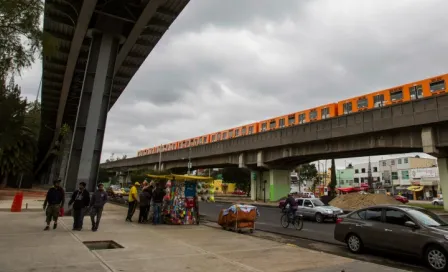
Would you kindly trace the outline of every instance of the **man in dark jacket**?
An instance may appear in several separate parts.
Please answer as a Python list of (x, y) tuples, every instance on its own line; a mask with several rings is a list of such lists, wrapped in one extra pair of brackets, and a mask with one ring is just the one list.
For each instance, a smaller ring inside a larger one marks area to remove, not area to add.
[[(92, 231), (97, 231), (101, 217), (104, 205), (105, 205), (108, 199), (107, 194), (104, 190), (104, 185), (100, 183), (100, 184), (97, 185), (98, 189), (92, 196), (90, 202), (90, 214), (92, 226)], [(95, 215), (96, 217), (96, 223), (95, 220)]]
[(150, 207), (151, 197), (150, 187), (145, 187), (142, 192), (141, 192), (139, 197), (140, 199), (140, 207), (139, 218), (138, 223), (143, 223), (147, 222), (148, 215)]
[(288, 216), (289, 220), (291, 220), (294, 216), (295, 212), (297, 211), (298, 205), (296, 201), (290, 192), (288, 195), (288, 197), (285, 202), (285, 208), (289, 203)]
[(46, 212), (46, 222), (47, 224), (44, 230), (47, 231), (50, 229), (50, 225), (52, 218), (54, 222), (53, 229), (57, 229), (57, 222), (60, 210), (63, 206), (65, 201), (65, 193), (62, 187), (60, 187), (61, 180), (55, 180), (53, 183), (54, 187), (50, 188), (47, 193), (43, 206), (43, 208)]
[(165, 196), (165, 192), (162, 187), (162, 184), (157, 182), (155, 190), (153, 192), (153, 197), (152, 195), (154, 206), (154, 210), (153, 223), (154, 225), (160, 223), (161, 221), (161, 211), (163, 203), (163, 197)]
[(79, 182), (79, 190), (74, 191), (73, 193), (70, 202), (69, 200), (69, 205), (73, 205), (72, 214), (73, 212), (74, 221), (73, 226), (73, 230), (81, 231), (82, 229), (84, 216), (85, 214), (85, 208), (89, 206), (90, 202), (90, 196), (88, 192), (85, 188), (87, 183), (83, 182)]

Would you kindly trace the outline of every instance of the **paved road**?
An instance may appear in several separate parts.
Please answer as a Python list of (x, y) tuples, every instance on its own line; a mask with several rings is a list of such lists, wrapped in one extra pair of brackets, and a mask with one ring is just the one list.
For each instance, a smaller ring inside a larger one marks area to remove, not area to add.
[[(374, 263), (386, 265), (411, 271), (420, 271), (418, 272), (428, 271), (419, 260), (405, 256), (395, 255), (388, 253), (366, 250), (365, 254), (351, 254), (346, 248), (345, 244), (339, 242), (333, 239), (333, 235), (335, 223), (329, 221), (321, 224), (307, 220), (304, 221), (304, 226), (302, 230), (298, 231), (292, 228), (284, 229), (280, 224), (281, 213), (279, 208), (273, 207), (263, 207), (259, 206), (260, 217), (256, 223), (256, 229), (282, 235), (287, 235), (288, 242), (292, 244), (337, 255)], [(229, 207), (231, 203), (208, 203), (200, 202), (199, 212), (205, 219), (216, 222), (218, 218), (220, 210)], [(254, 233), (262, 238), (264, 234), (259, 232)]]
[[(334, 239), (333, 235), (335, 223), (328, 221), (320, 224), (309, 220), (305, 220), (303, 229), (300, 231), (296, 230), (291, 227), (285, 229), (280, 224), (281, 213), (279, 208), (275, 207), (258, 207), (260, 213), (260, 217), (256, 223), (256, 229), (288, 235), (303, 238), (329, 243), (342, 244)], [(220, 203), (208, 203), (200, 202), (199, 213), (211, 221), (217, 221), (221, 209), (227, 208), (232, 204)]]

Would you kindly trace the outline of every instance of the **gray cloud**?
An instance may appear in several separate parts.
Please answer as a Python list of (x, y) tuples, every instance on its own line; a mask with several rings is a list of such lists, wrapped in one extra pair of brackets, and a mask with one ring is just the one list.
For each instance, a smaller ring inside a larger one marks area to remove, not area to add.
[[(191, 2), (153, 51), (110, 112), (103, 151), (103, 160), (109, 157), (111, 153), (133, 155), (140, 149), (204, 134), (239, 125), (309, 108), (436, 75), (446, 73), (448, 38), (444, 35), (448, 19), (444, 14), (448, 6), (448, 2), (441, 0), (398, 0), (394, 1), (378, 0), (324, 0), (292, 1), (249, 0), (241, 1), (196, 0)], [(359, 161), (366, 162), (366, 158), (346, 160), (353, 162)], [(23, 82), (29, 81), (24, 75)], [(344, 165), (343, 159), (338, 165)]]

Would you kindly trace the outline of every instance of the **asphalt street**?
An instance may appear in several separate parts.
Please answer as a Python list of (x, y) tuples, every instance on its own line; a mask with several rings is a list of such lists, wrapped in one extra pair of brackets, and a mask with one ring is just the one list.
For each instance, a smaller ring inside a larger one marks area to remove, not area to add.
[[(279, 233), (285, 235), (325, 242), (326, 243), (343, 244), (333, 239), (335, 223), (331, 221), (326, 221), (323, 223), (317, 223), (305, 219), (303, 229), (299, 231), (290, 226), (289, 228), (283, 228), (280, 223), (280, 219), (282, 214), (279, 208), (275, 207), (263, 207), (259, 206), (260, 217), (256, 223), (256, 229), (269, 232)], [(230, 207), (231, 203), (210, 203), (200, 202), (199, 213), (211, 221), (217, 222), (221, 210)]]
[[(274, 235), (282, 235), (287, 243), (293, 244), (304, 247), (354, 259), (375, 263), (412, 271), (429, 271), (420, 260), (404, 256), (370, 250), (367, 249), (363, 254), (353, 254), (348, 251), (345, 244), (334, 240), (333, 235), (335, 224), (331, 220), (321, 224), (305, 219), (303, 229), (299, 231), (290, 227), (286, 229), (280, 225), (280, 218), (282, 214), (279, 208), (275, 207), (266, 207), (258, 206), (260, 216), (257, 221), (255, 228), (263, 232), (254, 232), (257, 237), (269, 236), (268, 232)], [(231, 203), (208, 203), (200, 202), (199, 212), (205, 219), (213, 222), (217, 222), (221, 210), (230, 207)]]

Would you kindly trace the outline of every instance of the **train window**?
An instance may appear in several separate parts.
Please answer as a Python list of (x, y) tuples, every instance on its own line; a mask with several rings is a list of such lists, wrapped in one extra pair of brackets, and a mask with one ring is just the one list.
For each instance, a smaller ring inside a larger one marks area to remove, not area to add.
[(252, 134), (253, 132), (253, 126), (250, 126), (248, 132), (248, 134)]
[(203, 142), (203, 138), (201, 136), (199, 139), (199, 144), (202, 144)]
[(221, 133), (217, 133), (217, 140), (220, 141), (221, 139)]
[(357, 105), (358, 109), (363, 109), (368, 107), (368, 99), (366, 98), (360, 98), (359, 100), (358, 98)]
[(281, 127), (281, 128), (285, 127), (285, 120), (286, 119), (283, 118), (279, 119), (279, 127)]
[(294, 125), (295, 123), (295, 116), (290, 116), (288, 119), (288, 125)]
[(378, 94), (380, 95), (375, 95), (374, 98), (374, 107), (380, 107), (384, 106), (384, 94)]
[(222, 137), (223, 140), (226, 140), (227, 138), (227, 132), (223, 132)]
[(322, 117), (320, 118), (325, 119), (326, 119), (330, 117), (330, 112), (329, 108), (325, 108), (321, 109), (321, 115)]
[(343, 106), (343, 114), (347, 114), (352, 113), (352, 102), (346, 102), (348, 103), (344, 103)]
[(317, 111), (315, 110), (311, 110), (309, 114), (310, 119), (317, 119)]
[(266, 131), (267, 129), (267, 123), (262, 123), (261, 131)]
[(390, 94), (391, 100), (392, 101), (402, 100), (403, 98), (403, 92), (402, 90), (398, 90), (393, 92), (391, 90)]
[(246, 127), (243, 127), (242, 130), (242, 135), (246, 135), (246, 129), (247, 131)]
[(303, 114), (299, 114), (299, 124), (304, 124), (306, 121), (306, 117), (305, 113), (301, 113)]
[(207, 143), (207, 138), (205, 137), (203, 137), (203, 143)]
[(270, 121), (269, 126), (270, 129), (275, 129), (276, 127), (276, 121), (274, 120), (272, 121)]
[(238, 137), (239, 135), (239, 129), (235, 129), (235, 137)]
[(212, 142), (215, 142), (216, 140), (216, 136), (214, 135), (212, 135)]
[(446, 87), (445, 82), (444, 80), (440, 80), (438, 81), (437, 81), (430, 83), (430, 88), (431, 92), (434, 92), (438, 91), (445, 90)]
[(413, 86), (409, 88), (409, 91), (411, 99), (412, 100), (418, 99), (423, 97), (423, 94), (422, 85), (416, 85), (418, 86)]

